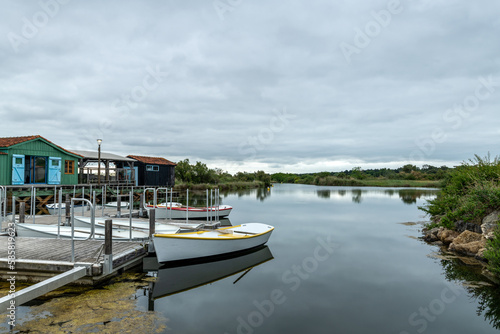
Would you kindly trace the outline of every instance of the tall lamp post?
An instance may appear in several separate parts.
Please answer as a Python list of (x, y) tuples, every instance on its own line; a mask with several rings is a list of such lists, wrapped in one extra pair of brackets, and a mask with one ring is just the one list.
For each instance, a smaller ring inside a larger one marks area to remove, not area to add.
[(98, 185), (100, 188), (101, 184), (100, 180), (101, 172), (101, 147), (102, 139), (97, 139), (98, 147)]

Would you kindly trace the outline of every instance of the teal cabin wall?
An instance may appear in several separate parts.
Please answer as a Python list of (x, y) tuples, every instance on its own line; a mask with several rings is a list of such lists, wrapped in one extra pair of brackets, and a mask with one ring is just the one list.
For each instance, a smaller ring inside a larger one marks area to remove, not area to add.
[(0, 151), (0, 185), (10, 185), (11, 183), (8, 178), (10, 175), (10, 171), (8, 163), (8, 154), (1, 154), (5, 152), (6, 151)]
[[(12, 163), (14, 154), (29, 156), (56, 157), (60, 157), (62, 165), (61, 168), (61, 185), (73, 185), (78, 184), (78, 162), (79, 158), (77, 155), (73, 155), (53, 144), (41, 138), (14, 145), (2, 150), (8, 154), (4, 155), (0, 154), (0, 184), (5, 185), (12, 185)], [(65, 174), (65, 160), (72, 160), (74, 165), (74, 174)]]

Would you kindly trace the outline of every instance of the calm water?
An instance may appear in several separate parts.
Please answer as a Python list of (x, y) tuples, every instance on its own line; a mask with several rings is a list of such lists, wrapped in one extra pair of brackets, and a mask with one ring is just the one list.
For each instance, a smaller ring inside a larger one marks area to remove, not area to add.
[[(277, 185), (270, 190), (257, 190), (223, 195), (223, 203), (235, 207), (230, 216), (233, 225), (249, 222), (262, 222), (276, 226), (267, 247), (235, 258), (204, 264), (162, 269), (149, 275), (157, 276), (157, 282), (135, 292), (135, 309), (144, 311), (149, 310), (166, 319), (167, 333), (371, 333), (413, 334), (418, 333), (496, 333), (500, 314), (498, 289), (483, 284), (484, 280), (472, 267), (466, 267), (458, 260), (444, 260), (437, 257), (439, 249), (420, 241), (422, 223), (426, 219), (416, 207), (436, 195), (434, 190), (424, 189), (357, 188), (345, 187), (321, 187), (301, 185)], [(197, 197), (190, 195), (192, 201), (202, 203), (204, 196)], [(21, 306), (19, 313), (20, 318), (30, 309)], [(133, 319), (132, 327), (143, 324)]]
[[(256, 221), (271, 224), (276, 228), (268, 244), (268, 248), (242, 258), (240, 267), (237, 260), (229, 260), (227, 264), (181, 269), (159, 271), (159, 280), (153, 290), (154, 300), (143, 297), (138, 302), (169, 318), (170, 333), (409, 333), (494, 333), (498, 312), (496, 308), (497, 289), (489, 287), (464, 286), (465, 279), (476, 281), (483, 279), (458, 262), (440, 260), (430, 255), (440, 250), (417, 239), (423, 226), (404, 223), (426, 221), (423, 213), (416, 208), (435, 195), (435, 190), (374, 188), (322, 187), (299, 185), (277, 185), (269, 191), (252, 191), (241, 194), (227, 194), (222, 203), (233, 205), (232, 224)], [(248, 267), (253, 264), (253, 268), (197, 288), (177, 293), (186, 287), (176, 285), (172, 277), (182, 277), (182, 281), (191, 279), (201, 285), (204, 279), (198, 274), (210, 272), (215, 276), (225, 276)]]

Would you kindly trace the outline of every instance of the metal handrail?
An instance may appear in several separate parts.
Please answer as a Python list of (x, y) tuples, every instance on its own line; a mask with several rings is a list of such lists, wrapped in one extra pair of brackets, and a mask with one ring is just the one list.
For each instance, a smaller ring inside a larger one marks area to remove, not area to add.
[(83, 198), (72, 198), (71, 201), (71, 231), (72, 249), (71, 260), (74, 264), (75, 260), (75, 253), (74, 240), (75, 242), (74, 233), (74, 202), (77, 201), (83, 201), (88, 203), (91, 211), (91, 231), (90, 236), (82, 240), (88, 240), (95, 235), (95, 208), (91, 201), (87, 199)]

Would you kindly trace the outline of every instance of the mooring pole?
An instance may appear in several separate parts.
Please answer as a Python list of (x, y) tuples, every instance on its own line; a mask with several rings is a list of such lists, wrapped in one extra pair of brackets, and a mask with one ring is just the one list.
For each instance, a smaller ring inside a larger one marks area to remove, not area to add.
[(112, 249), (112, 220), (110, 219), (106, 219), (105, 222), (105, 235), (104, 254), (103, 274), (108, 274), (112, 272), (113, 268)]
[(65, 199), (65, 212), (66, 220), (65, 224), (68, 225), (69, 225), (70, 220), (71, 216), (71, 208), (70, 195), (68, 194), (66, 194)]
[(149, 239), (148, 250), (150, 253), (154, 252), (153, 236), (155, 233), (156, 210), (154, 208), (153, 210), (149, 210)]
[(21, 202), (20, 204), (19, 219), (19, 224), (21, 224), (25, 222), (25, 202)]

